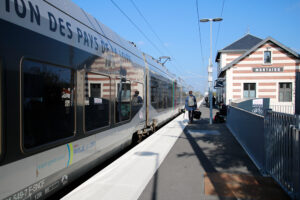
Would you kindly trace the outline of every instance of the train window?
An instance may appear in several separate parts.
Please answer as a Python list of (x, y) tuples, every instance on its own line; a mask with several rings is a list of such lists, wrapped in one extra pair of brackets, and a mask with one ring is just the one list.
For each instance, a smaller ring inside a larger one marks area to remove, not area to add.
[(29, 60), (24, 60), (22, 67), (22, 89), (23, 99), (22, 103), (23, 109), (23, 143), (25, 148), (31, 148), (56, 141), (62, 139), (70, 137), (74, 135), (74, 123), (75, 119), (74, 114), (74, 72), (70, 69)]
[(2, 149), (2, 60), (0, 57), (0, 159), (1, 161)]
[(152, 76), (151, 77), (150, 83), (151, 87), (151, 105), (155, 108), (157, 109), (158, 107), (158, 103), (160, 94), (158, 88), (159, 90), (159, 80)]
[(175, 100), (174, 104), (176, 108), (179, 107), (181, 102), (179, 101), (181, 100), (180, 95), (180, 88), (177, 84), (177, 82), (174, 82), (175, 93), (174, 98), (174, 102)]
[(167, 85), (166, 98), (166, 108), (172, 108), (173, 106), (173, 100), (174, 102), (173, 98), (174, 98), (173, 92), (174, 88), (173, 90), (173, 84), (170, 80), (166, 85)]
[(86, 131), (94, 130), (100, 128), (104, 127), (109, 125), (109, 118), (110, 86), (110, 77), (102, 75), (88, 72), (85, 76), (86, 93), (85, 94), (85, 127)]
[(117, 83), (117, 93), (116, 102), (115, 107), (116, 105), (115, 111), (116, 109), (115, 115), (116, 123), (131, 119), (130, 118), (131, 110), (130, 106), (131, 108), (131, 83), (128, 81), (122, 79), (120, 80), (116, 80), (120, 83)]
[(160, 89), (160, 94), (161, 92), (159, 103), (159, 108), (163, 109), (162, 110), (168, 107), (168, 86), (169, 86), (167, 82), (161, 80)]
[(144, 99), (144, 85), (142, 83), (134, 82), (131, 85), (131, 97), (132, 95), (131, 103), (132, 107), (131, 105), (132, 116), (136, 116), (135, 115), (140, 109), (143, 105)]
[(162, 111), (167, 108), (169, 108), (173, 106), (173, 89), (172, 82), (169, 82), (162, 77), (159, 79), (153, 76), (151, 76), (151, 84), (150, 82), (151, 88), (151, 105), (158, 111)]

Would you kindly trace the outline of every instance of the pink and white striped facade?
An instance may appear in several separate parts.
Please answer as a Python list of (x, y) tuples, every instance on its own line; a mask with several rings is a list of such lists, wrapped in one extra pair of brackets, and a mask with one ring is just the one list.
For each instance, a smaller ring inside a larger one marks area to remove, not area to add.
[[(218, 96), (223, 96), (223, 100), (227, 105), (231, 102), (241, 101), (245, 99), (243, 94), (244, 90), (244, 83), (255, 83), (255, 98), (270, 98), (270, 105), (295, 106), (295, 86), (296, 72), (300, 72), (300, 58), (298, 54), (283, 45), (272, 38), (269, 37), (257, 44), (251, 49), (247, 51), (225, 52), (221, 52), (218, 62), (219, 65), (218, 70), (218, 77), (225, 79), (224, 84), (224, 88), (217, 90)], [(292, 87), (292, 101), (288, 102), (281, 102), (279, 99), (279, 83), (291, 83)], [(265, 64), (264, 59), (264, 51), (271, 51), (271, 63)]]

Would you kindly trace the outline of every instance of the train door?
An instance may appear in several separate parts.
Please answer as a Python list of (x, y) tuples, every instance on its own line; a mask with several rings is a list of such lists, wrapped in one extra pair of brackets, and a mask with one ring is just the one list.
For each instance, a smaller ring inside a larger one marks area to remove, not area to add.
[[(131, 87), (131, 98), (132, 96), (131, 103), (131, 116), (134, 117), (139, 111), (143, 106), (144, 102), (145, 95), (144, 94), (144, 84), (139, 82), (132, 82)], [(144, 119), (144, 116), (139, 116), (140, 119)]]
[(125, 78), (121, 78), (116, 80), (116, 92), (115, 111), (115, 123), (119, 123), (125, 121), (130, 120), (131, 116), (131, 82)]
[(150, 126), (149, 117), (149, 112), (150, 96), (150, 76), (147, 62), (146, 64), (146, 88), (145, 86), (146, 90), (146, 126)]
[(147, 63), (145, 54), (143, 52), (143, 56), (145, 67), (145, 90), (146, 98), (145, 96), (146, 102), (146, 111), (145, 109), (146, 115), (146, 125), (145, 123), (146, 127), (147, 127), (151, 125), (150, 123), (149, 114), (149, 106), (151, 101), (149, 100), (151, 99), (150, 94), (151, 90), (150, 92), (150, 75), (148, 63)]
[(84, 106), (84, 123), (85, 131), (87, 132), (91, 131), (96, 130), (110, 126), (110, 115), (111, 85), (111, 79), (109, 76), (97, 73), (91, 72), (85, 72), (85, 83)]

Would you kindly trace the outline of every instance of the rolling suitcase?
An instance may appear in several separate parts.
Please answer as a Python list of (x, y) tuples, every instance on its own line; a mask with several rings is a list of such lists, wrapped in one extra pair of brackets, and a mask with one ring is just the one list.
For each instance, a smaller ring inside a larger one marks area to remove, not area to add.
[(200, 119), (201, 115), (201, 111), (199, 110), (195, 110), (194, 113), (194, 118), (196, 119)]

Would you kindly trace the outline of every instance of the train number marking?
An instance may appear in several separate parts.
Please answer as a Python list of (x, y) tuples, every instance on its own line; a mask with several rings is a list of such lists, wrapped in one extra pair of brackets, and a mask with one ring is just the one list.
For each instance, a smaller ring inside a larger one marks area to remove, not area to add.
[[(31, 196), (35, 193), (43, 188), (45, 183), (45, 179), (44, 179), (40, 181), (14, 194), (6, 198), (6, 200), (21, 200)], [(34, 199), (39, 199), (41, 197), (42, 193), (43, 192), (40, 192), (35, 195), (34, 194)]]

